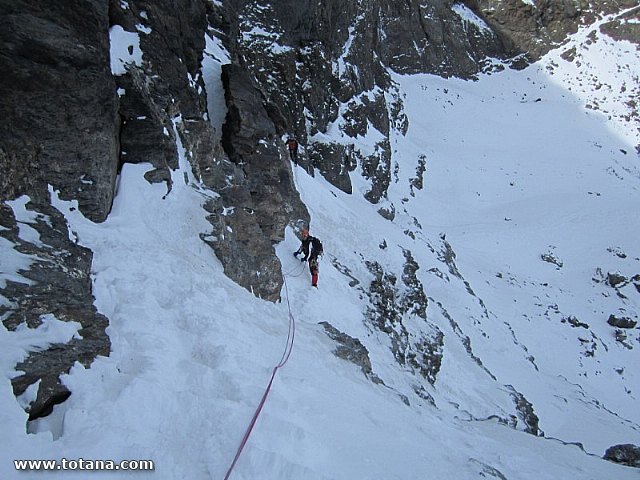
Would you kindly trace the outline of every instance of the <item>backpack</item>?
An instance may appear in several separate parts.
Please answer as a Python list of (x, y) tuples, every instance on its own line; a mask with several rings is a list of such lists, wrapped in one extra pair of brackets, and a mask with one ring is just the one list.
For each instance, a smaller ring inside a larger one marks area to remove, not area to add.
[(323, 246), (321, 242), (318, 238), (314, 237), (312, 241), (312, 245), (314, 253), (315, 252), (317, 252), (317, 255), (322, 255), (323, 253)]

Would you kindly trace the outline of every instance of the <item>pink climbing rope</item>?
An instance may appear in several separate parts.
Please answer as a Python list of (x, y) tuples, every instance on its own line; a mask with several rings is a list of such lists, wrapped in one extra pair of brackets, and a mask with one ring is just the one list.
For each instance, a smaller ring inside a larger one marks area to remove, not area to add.
[(289, 329), (285, 349), (279, 363), (273, 369), (269, 383), (246, 431), (234, 458), (230, 466), (225, 475), (224, 480), (228, 480), (243, 450), (246, 445), (259, 416), (264, 406), (271, 389), (277, 371), (286, 364), (291, 354), (293, 346), (295, 334), (295, 320), (292, 313), (289, 298), (288, 289), (285, 276), (283, 276), (289, 320)]

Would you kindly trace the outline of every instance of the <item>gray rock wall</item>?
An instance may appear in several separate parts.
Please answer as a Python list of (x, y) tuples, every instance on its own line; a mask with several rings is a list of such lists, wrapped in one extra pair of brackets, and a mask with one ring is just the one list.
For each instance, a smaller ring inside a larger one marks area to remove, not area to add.
[[(266, 112), (260, 94), (242, 69), (235, 69), (227, 82), (229, 110), (239, 115), (230, 117), (225, 140), (226, 153), (207, 118), (207, 94), (201, 70), (208, 20), (223, 19), (216, 6), (204, 0), (150, 1), (145, 0), (62, 2), (0, 0), (0, 113), (4, 121), (0, 126), (0, 226), (0, 235), (17, 251), (35, 259), (29, 269), (17, 272), (25, 282), (8, 282), (0, 293), (7, 301), (0, 311), (4, 326), (11, 331), (23, 323), (35, 329), (48, 314), (62, 321), (78, 321), (82, 338), (30, 353), (16, 368), (24, 373), (12, 380), (16, 396), (41, 379), (36, 401), (28, 407), (31, 419), (48, 413), (54, 404), (64, 401), (71, 393), (58, 380), (77, 360), (88, 367), (97, 355), (109, 355), (110, 343), (105, 331), (109, 321), (95, 310), (90, 277), (92, 252), (74, 242), (62, 214), (50, 205), (49, 184), (65, 199), (78, 199), (80, 211), (90, 220), (102, 222), (110, 212), (118, 169), (124, 163), (149, 162), (155, 167), (145, 176), (149, 182), (163, 182), (171, 192), (171, 170), (178, 168), (177, 135), (188, 152), (194, 176), (201, 185), (222, 193), (205, 206), (213, 229), (201, 235), (214, 249), (229, 276), (259, 296), (271, 300), (278, 300), (282, 279), (273, 244), (283, 238), (285, 225), (299, 221), (308, 223), (308, 215), (295, 190), (290, 169), (275, 138), (274, 112)], [(138, 35), (143, 56), (141, 65), (128, 65), (123, 75), (111, 75), (109, 29), (115, 25)], [(24, 195), (30, 197), (26, 207), (42, 220), (33, 225), (41, 237), (42, 245), (19, 238), (18, 223), (8, 202)], [(252, 118), (255, 111), (263, 113), (261, 128)], [(230, 226), (236, 235), (219, 235)], [(265, 139), (271, 143), (263, 152), (260, 141)], [(220, 215), (229, 209), (236, 213)]]
[(465, 3), (489, 24), (504, 44), (506, 53), (511, 56), (524, 55), (526, 61), (520, 65), (525, 66), (528, 62), (535, 61), (553, 48), (564, 43), (568, 35), (576, 32), (580, 25), (592, 23), (601, 16), (637, 6), (637, 0), (624, 0), (613, 2), (606, 0), (536, 0), (535, 6), (519, 0), (466, 0)]
[[(311, 175), (317, 171), (341, 190), (351, 193), (350, 173), (360, 166), (372, 187), (365, 197), (374, 204), (385, 198), (391, 178), (392, 164), (391, 135), (406, 133), (407, 123), (401, 100), (388, 72), (389, 67), (400, 73), (423, 72), (470, 77), (484, 68), (487, 56), (498, 57), (506, 55), (503, 43), (489, 28), (481, 29), (475, 23), (466, 21), (451, 9), (450, 1), (422, 2), (415, 0), (401, 3), (384, 0), (349, 2), (331, 0), (322, 2), (300, 1), (282, 1), (264, 5), (245, 0), (234, 0), (224, 3), (226, 41), (235, 61), (252, 76), (279, 135), (294, 134), (304, 149), (300, 162)], [(353, 148), (353, 139), (368, 134), (372, 127), (384, 136), (373, 153), (364, 153)], [(332, 126), (342, 133), (344, 140), (327, 142), (322, 137)], [(259, 27), (269, 35), (256, 33), (254, 27)]]
[(0, 150), (11, 158), (10, 167), (11, 186), (3, 185), (0, 198), (12, 197), (17, 194), (28, 193), (43, 199), (47, 197), (46, 183), (60, 190), (63, 198), (78, 200), (81, 211), (93, 221), (104, 221), (111, 207), (119, 154), (119, 134), (118, 101), (109, 61), (109, 20), (107, 3), (97, 0), (59, 2), (53, 5), (45, 1), (2, 0), (0, 4), (0, 43), (2, 47), (0, 58), (0, 119)]
[[(93, 221), (103, 221), (110, 212), (120, 151), (119, 138), (120, 122), (115, 82), (110, 72), (108, 4), (98, 1), (74, 1), (54, 3), (41, 1), (4, 1), (0, 2), (0, 99), (0, 165), (2, 172), (0, 185), (0, 236), (12, 245), (15, 251), (32, 258), (33, 262), (29, 270), (17, 272), (25, 281), (7, 281), (0, 293), (7, 301), (0, 310), (3, 325), (11, 331), (23, 323), (36, 329), (48, 314), (62, 321), (75, 321), (81, 325), (80, 338), (33, 352), (15, 367), (21, 373), (11, 380), (15, 394), (21, 395), (29, 385), (41, 380), (36, 399), (28, 408), (30, 418), (46, 415), (55, 404), (65, 400), (71, 394), (58, 380), (59, 375), (68, 371), (77, 360), (88, 367), (97, 356), (110, 354), (110, 340), (104, 331), (109, 321), (97, 312), (93, 304), (90, 275), (92, 252), (70, 240), (69, 228), (61, 214), (50, 205), (48, 184), (59, 191), (62, 198), (77, 200), (82, 213)], [(18, 224), (11, 207), (6, 202), (24, 195), (31, 199), (25, 206), (38, 219), (30, 225), (39, 235), (41, 243), (35, 244), (19, 237)]]

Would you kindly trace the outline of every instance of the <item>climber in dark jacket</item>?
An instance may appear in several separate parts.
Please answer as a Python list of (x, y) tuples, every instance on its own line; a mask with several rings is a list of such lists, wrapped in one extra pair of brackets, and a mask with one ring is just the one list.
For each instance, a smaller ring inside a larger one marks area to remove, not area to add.
[(300, 248), (293, 254), (296, 258), (300, 254), (304, 254), (303, 258), (301, 258), (302, 263), (308, 260), (312, 283), (312, 286), (317, 288), (318, 275), (319, 271), (318, 264), (318, 256), (323, 253), (323, 248), (322, 244), (318, 238), (309, 235), (309, 231), (305, 228), (302, 232), (302, 242)]
[(289, 137), (286, 142), (291, 160), (292, 160), (297, 167), (298, 164), (298, 144), (297, 140), (293, 137)]

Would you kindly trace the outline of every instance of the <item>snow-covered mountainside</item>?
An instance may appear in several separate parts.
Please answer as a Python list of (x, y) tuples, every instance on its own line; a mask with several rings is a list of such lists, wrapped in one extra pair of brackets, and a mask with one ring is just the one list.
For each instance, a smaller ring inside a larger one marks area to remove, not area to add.
[[(612, 445), (640, 445), (639, 377), (640, 255), (640, 135), (637, 105), (640, 57), (637, 44), (607, 35), (605, 25), (636, 28), (638, 8), (583, 25), (568, 41), (522, 70), (511, 70), (500, 59), (468, 60), (482, 65), (474, 80), (437, 76), (455, 67), (442, 62), (442, 72), (414, 73), (379, 63), (380, 72), (357, 72), (362, 53), (357, 45), (370, 4), (356, 1), (355, 18), (325, 75), (345, 82), (327, 87), (328, 104), (316, 104), (322, 93), (313, 74), (325, 67), (313, 63), (332, 49), (322, 44), (295, 53), (286, 44), (301, 31), (258, 22), (270, 6), (251, 5), (251, 22), (238, 10), (236, 46), (245, 65), (238, 67), (222, 32), (207, 29), (200, 72), (187, 74), (194, 92), (181, 93), (180, 105), (208, 104), (205, 117), (182, 115), (172, 101), (161, 106), (151, 77), (119, 78), (119, 88), (140, 91), (156, 123), (160, 111), (172, 117), (160, 139), (147, 124), (145, 141), (126, 143), (137, 161), (121, 163), (111, 212), (101, 224), (92, 222), (80, 201), (47, 183), (48, 208), (21, 186), (0, 209), (1, 289), (0, 367), (6, 379), (0, 391), (0, 478), (41, 478), (43, 472), (16, 472), (16, 459), (154, 460), (154, 478), (224, 479), (274, 371), (293, 339), (291, 355), (277, 372), (262, 411), (229, 477), (233, 479), (638, 479), (638, 469), (602, 459)], [(17, 393), (11, 384), (40, 352), (52, 363), (58, 346), (95, 344), (103, 348), (98, 356), (82, 357), (60, 379), (65, 389), (50, 415), (28, 419), (41, 385), (56, 385), (46, 376)], [(29, 303), (40, 280), (24, 272), (67, 264), (53, 248), (70, 241), (78, 258), (59, 311)], [(324, 243), (318, 290), (311, 287), (308, 267), (293, 255), (305, 226)], [(490, 27), (464, 4), (439, 5), (458, 17), (449, 27), (487, 35), (461, 46), (494, 45)], [(96, 322), (108, 319), (106, 344), (72, 312), (89, 307)], [(276, 111), (278, 89), (293, 78), (300, 86), (290, 110)], [(283, 145), (289, 132), (300, 137), (300, 165), (292, 164)], [(269, 256), (244, 258), (273, 242), (276, 271), (262, 271), (274, 262)], [(90, 476), (128, 479), (147, 474), (120, 470)], [(91, 306), (76, 304), (76, 293), (87, 287), (95, 299)], [(127, 57), (127, 34), (116, 30), (111, 39)], [(70, 239), (60, 239), (49, 233), (67, 222)], [(144, 161), (145, 146), (161, 144), (150, 161)], [(117, 68), (145, 61), (145, 44), (136, 44), (143, 54)], [(121, 100), (133, 116), (141, 100)], [(203, 143), (197, 132), (211, 129), (211, 144)], [(209, 17), (219, 13), (222, 2), (210, 2)], [(83, 264), (90, 264), (91, 278), (83, 277)], [(212, 161), (202, 151), (210, 147), (216, 152)], [(285, 73), (265, 68), (281, 64)]]

